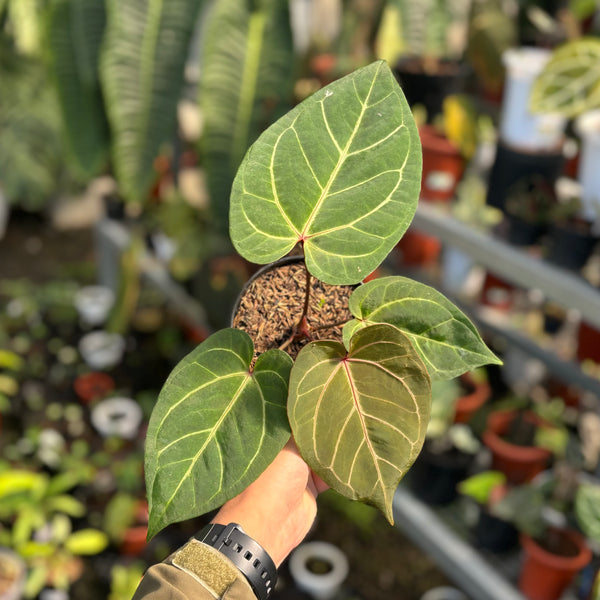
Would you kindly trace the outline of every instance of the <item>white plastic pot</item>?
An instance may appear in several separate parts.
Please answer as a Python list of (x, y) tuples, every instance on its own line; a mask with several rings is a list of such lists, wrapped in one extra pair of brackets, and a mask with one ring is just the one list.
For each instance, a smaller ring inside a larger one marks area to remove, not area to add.
[[(335, 596), (348, 575), (349, 567), (347, 557), (338, 547), (326, 542), (315, 541), (302, 544), (295, 549), (290, 558), (289, 569), (296, 586), (316, 600), (327, 600)], [(329, 567), (328, 571), (322, 574), (311, 571), (310, 566), (313, 561), (323, 562)]]
[(122, 439), (134, 439), (138, 434), (141, 423), (143, 418), (143, 414), (139, 404), (132, 399), (124, 397), (116, 397), (104, 400), (95, 405), (91, 412), (91, 422), (95, 429), (104, 437), (118, 437)]
[(560, 115), (552, 113), (544, 114), (535, 114), (529, 111), (529, 99), (533, 83), (550, 57), (550, 49), (527, 47), (516, 49), (509, 49), (503, 55), (503, 61), (506, 68), (506, 76), (499, 127), (500, 140), (515, 149), (527, 152), (550, 152), (558, 150), (562, 144), (567, 120)]
[(448, 586), (441, 586), (428, 590), (426, 593), (422, 595), (421, 600), (468, 600), (467, 596), (461, 591), (456, 588)]
[(115, 299), (113, 291), (106, 286), (94, 285), (83, 287), (76, 292), (74, 299), (74, 304), (82, 321), (91, 326), (96, 326), (101, 325), (105, 322), (112, 307)]
[(581, 146), (577, 178), (581, 186), (581, 198), (583, 205), (583, 217), (591, 221), (600, 221), (600, 110), (594, 110), (583, 114), (575, 121), (575, 129), (581, 140)]
[(100, 370), (109, 369), (115, 366), (121, 361), (125, 348), (125, 340), (121, 335), (100, 330), (88, 333), (81, 338), (79, 344), (79, 350), (84, 360), (89, 367), (96, 370)]
[(451, 294), (459, 296), (464, 293), (468, 278), (475, 264), (473, 258), (468, 254), (451, 246), (447, 246), (443, 248), (442, 259), (442, 284), (445, 291)]

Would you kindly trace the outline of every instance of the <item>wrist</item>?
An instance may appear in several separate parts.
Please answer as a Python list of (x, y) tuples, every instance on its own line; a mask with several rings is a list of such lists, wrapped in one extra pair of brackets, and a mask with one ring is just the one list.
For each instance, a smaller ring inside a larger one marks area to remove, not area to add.
[(245, 577), (259, 600), (268, 600), (275, 586), (277, 579), (276, 565), (263, 547), (243, 530), (241, 526), (236, 523), (223, 524), (211, 523), (205, 527), (195, 536), (197, 540), (217, 550), (229, 559)]

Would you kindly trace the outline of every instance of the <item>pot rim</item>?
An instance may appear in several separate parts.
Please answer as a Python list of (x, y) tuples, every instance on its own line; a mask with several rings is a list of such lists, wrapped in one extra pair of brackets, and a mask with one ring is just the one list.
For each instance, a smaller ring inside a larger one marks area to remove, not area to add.
[(551, 528), (552, 530), (560, 533), (577, 545), (579, 551), (577, 556), (567, 557), (554, 554), (545, 549), (533, 538), (525, 534), (520, 535), (521, 544), (528, 555), (540, 562), (546, 563), (550, 568), (558, 570), (579, 570), (588, 564), (592, 557), (592, 552), (584, 536), (574, 529), (563, 529)]

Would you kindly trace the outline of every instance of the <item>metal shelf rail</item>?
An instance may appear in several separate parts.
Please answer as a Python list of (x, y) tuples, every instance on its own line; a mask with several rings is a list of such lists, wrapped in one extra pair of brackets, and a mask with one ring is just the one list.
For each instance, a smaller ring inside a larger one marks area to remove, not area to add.
[(452, 217), (447, 211), (441, 210), (433, 204), (420, 203), (412, 223), (416, 229), (436, 237), (446, 244), (451, 245), (476, 258), (477, 263), (512, 282), (525, 288), (536, 288), (542, 291), (547, 298), (563, 306), (578, 310), (585, 321), (600, 328), (600, 292), (581, 278), (564, 269), (549, 264), (540, 259), (531, 256), (501, 241), (473, 229)]

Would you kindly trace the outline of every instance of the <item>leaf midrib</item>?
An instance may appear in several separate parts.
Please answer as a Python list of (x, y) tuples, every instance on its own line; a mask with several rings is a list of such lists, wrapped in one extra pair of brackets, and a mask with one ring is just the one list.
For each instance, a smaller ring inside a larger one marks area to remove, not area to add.
[[(207, 436), (199, 450), (192, 459), (186, 472), (181, 479), (170, 498), (164, 504), (163, 509), (157, 520), (162, 520), (169, 507), (175, 498), (179, 490), (183, 484), (189, 477), (191, 472), (199, 458), (206, 448), (209, 442), (213, 440), (220, 426), (229, 415), (249, 381), (253, 381), (253, 375), (248, 374), (241, 383), (238, 389), (212, 429), (211, 434)], [(194, 506), (196, 503), (195, 494), (194, 496)], [(160, 468), (157, 470), (157, 474)]]
[[(352, 143), (360, 127), (366, 111), (368, 107), (368, 103), (381, 67), (381, 65), (379, 65), (374, 75), (367, 95), (364, 102), (361, 101), (361, 111), (354, 128), (345, 146), (341, 151), (338, 161), (333, 170), (317, 201), (302, 230), (301, 235), (302, 239), (306, 238), (309, 234), (310, 229), (321, 207), (328, 195), (328, 193), (348, 155)], [(327, 97), (326, 93), (324, 98), (320, 100), (321, 105)], [(324, 112), (324, 121), (328, 123)], [(332, 139), (337, 146), (335, 139), (331, 134)]]

